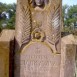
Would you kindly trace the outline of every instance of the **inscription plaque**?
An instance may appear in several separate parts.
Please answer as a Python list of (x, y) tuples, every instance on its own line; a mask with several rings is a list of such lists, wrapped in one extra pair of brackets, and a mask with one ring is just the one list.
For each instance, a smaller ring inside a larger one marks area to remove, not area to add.
[[(24, 47), (21, 53), (21, 60), (20, 64), (21, 62), (20, 66), (21, 64), (20, 69), (21, 67), (20, 72), (20, 76), (23, 77), (53, 77), (53, 74), (54, 74), (54, 77), (56, 77), (56, 75), (57, 73), (57, 77), (59, 77), (59, 72), (60, 68), (59, 70), (60, 64), (60, 54), (58, 57), (57, 54), (55, 58), (55, 56), (52, 52), (52, 50), (47, 44), (39, 42), (32, 42), (34, 43), (31, 42), (28, 46)], [(56, 74), (53, 73), (54, 71)], [(56, 60), (59, 59), (58, 61)]]

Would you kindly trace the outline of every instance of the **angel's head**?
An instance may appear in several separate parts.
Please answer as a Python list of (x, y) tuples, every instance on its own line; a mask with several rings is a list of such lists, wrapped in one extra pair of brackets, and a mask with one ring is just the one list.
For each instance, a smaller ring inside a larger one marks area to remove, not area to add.
[(39, 7), (44, 6), (47, 4), (48, 4), (49, 0), (33, 0), (33, 3), (34, 5)]
[(35, 0), (36, 5), (38, 6), (42, 6), (44, 4), (44, 0)]

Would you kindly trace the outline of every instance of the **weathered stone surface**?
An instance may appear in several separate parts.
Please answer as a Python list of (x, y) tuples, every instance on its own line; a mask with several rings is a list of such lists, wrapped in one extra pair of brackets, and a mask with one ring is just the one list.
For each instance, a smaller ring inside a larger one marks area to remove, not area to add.
[(10, 64), (12, 63), (10, 61), (13, 59), (11, 58), (12, 57), (14, 56), (12, 54), (11, 57), (10, 57), (10, 54), (14, 53), (13, 52), (13, 48), (12, 50), (13, 47), (10, 45), (14, 43), (10, 42), (14, 40), (14, 30), (4, 30), (1, 32), (0, 41), (0, 77), (7, 77), (11, 76), (12, 77), (12, 69), (10, 68), (12, 68)]
[(61, 57), (60, 59), (61, 55), (59, 54), (54, 54), (52, 50), (48, 45), (47, 47), (47, 44), (39, 42), (31, 42), (27, 47), (26, 45), (22, 51), (21, 50), (20, 57), (20, 77), (60, 77), (60, 62), (61, 60), (60, 61)]
[(75, 77), (75, 62), (76, 50), (76, 46), (74, 37), (71, 33), (71, 35), (66, 36), (62, 38), (62, 40), (61, 45), (62, 43), (61, 47), (62, 45), (61, 52), (61, 64), (60, 77)]
[(4, 41), (5, 42), (9, 41), (14, 40), (15, 31), (13, 30), (9, 30), (5, 29), (1, 32), (0, 37), (0, 41)]
[[(60, 46), (61, 42), (61, 33), (60, 29), (61, 23), (61, 0), (45, 0), (43, 3), (42, 0), (18, 0), (17, 7), (16, 23), (16, 32), (15, 36), (16, 42), (16, 52), (18, 49), (19, 51), (23, 44), (26, 44), (30, 42), (31, 40), (36, 39), (35, 36), (37, 32), (41, 34), (44, 39), (40, 40), (42, 41), (45, 41), (49, 43), (52, 47), (52, 49), (55, 51), (53, 52), (60, 53), (61, 49), (60, 47), (62, 46)], [(39, 6), (38, 4), (39, 2)], [(40, 6), (41, 5), (43, 6)]]
[(17, 7), (16, 25), (15, 38), (16, 42), (15, 55), (15, 68), (14, 73), (15, 77), (60, 77), (60, 69), (61, 53), (61, 33), (60, 29), (61, 23), (61, 0), (18, 0)]

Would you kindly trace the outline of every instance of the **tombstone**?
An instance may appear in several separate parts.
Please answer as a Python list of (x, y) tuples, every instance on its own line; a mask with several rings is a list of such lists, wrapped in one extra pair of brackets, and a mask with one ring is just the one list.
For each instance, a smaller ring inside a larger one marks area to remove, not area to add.
[(61, 33), (60, 29), (61, 23), (61, 0), (18, 0), (17, 4), (17, 8), (16, 23), (16, 29), (15, 38), (16, 42), (15, 55), (15, 65), (14, 76), (17, 77), (60, 77), (60, 70), (61, 54), (61, 50), (60, 46), (61, 40)]
[(14, 45), (14, 35), (15, 31), (13, 30), (3, 30), (0, 35), (0, 77), (13, 77), (13, 53), (14, 47), (13, 49)]
[(77, 72), (76, 74), (77, 71), (75, 71), (76, 63), (75, 59), (76, 53), (76, 42), (74, 37), (71, 33), (70, 35), (68, 35), (62, 38), (61, 45), (62, 49), (61, 47), (61, 66), (60, 73), (60, 77), (76, 77), (76, 76)]

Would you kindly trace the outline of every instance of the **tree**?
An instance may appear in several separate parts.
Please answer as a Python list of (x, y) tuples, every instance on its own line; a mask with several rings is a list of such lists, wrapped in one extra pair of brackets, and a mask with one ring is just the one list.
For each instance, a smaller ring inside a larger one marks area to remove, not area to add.
[(13, 4), (6, 4), (0, 3), (0, 29), (4, 29), (5, 28), (10, 29), (14, 29), (15, 25), (15, 17), (16, 13), (15, 15), (16, 11), (16, 4), (15, 3)]
[(69, 19), (68, 17), (69, 21), (69, 26), (72, 22), (74, 25), (74, 27), (77, 21), (77, 5), (72, 5), (74, 6), (70, 6), (70, 8), (68, 10), (68, 15)]
[(64, 29), (66, 29), (68, 31), (74, 30), (74, 27), (77, 26), (77, 5), (70, 6), (66, 5), (64, 5), (63, 8), (63, 17), (64, 25)]
[(62, 19), (63, 17), (64, 27), (66, 25), (65, 21), (67, 20), (68, 16), (67, 14), (69, 6), (68, 5), (64, 5), (62, 8)]

